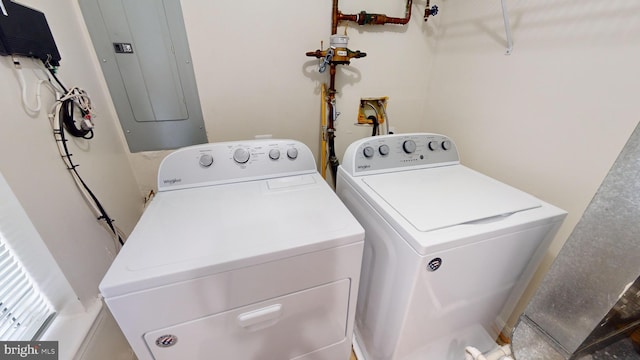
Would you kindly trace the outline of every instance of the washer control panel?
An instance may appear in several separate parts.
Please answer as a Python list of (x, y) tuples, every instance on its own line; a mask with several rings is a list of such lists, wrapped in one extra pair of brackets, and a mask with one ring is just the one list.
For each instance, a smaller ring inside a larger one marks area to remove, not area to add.
[(214, 143), (186, 147), (172, 152), (163, 159), (158, 172), (158, 190), (162, 191), (237, 182), (264, 179), (316, 172), (316, 164), (311, 150), (303, 143), (293, 140), (260, 139), (243, 141)]
[(347, 148), (341, 167), (353, 176), (391, 171), (408, 168), (434, 167), (459, 163), (459, 156), (454, 141), (443, 135), (428, 133), (413, 133), (409, 134), (396, 134), (370, 137), (356, 141)]

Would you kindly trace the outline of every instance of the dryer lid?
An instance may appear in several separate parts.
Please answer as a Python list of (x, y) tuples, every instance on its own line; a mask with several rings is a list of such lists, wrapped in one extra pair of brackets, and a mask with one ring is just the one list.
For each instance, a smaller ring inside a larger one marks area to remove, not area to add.
[(540, 207), (541, 203), (535, 197), (461, 165), (454, 165), (435, 168), (389, 173), (365, 177), (362, 181), (400, 216), (412, 225), (417, 231), (426, 232), (503, 215)]

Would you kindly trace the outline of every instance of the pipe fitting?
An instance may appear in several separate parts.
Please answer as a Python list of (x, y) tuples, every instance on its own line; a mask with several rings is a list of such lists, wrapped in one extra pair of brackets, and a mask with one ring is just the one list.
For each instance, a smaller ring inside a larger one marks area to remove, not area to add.
[[(344, 14), (337, 9), (337, 0), (334, 0), (334, 12), (332, 16), (332, 32), (337, 31), (337, 23), (341, 21), (350, 21), (355, 22), (360, 25), (373, 25), (396, 24), (404, 25), (408, 23), (411, 17), (412, 0), (407, 0), (405, 12), (405, 17), (401, 18), (395, 17), (391, 17), (381, 14), (368, 13), (364, 10), (357, 14)], [(437, 13), (437, 6), (436, 11)]]
[(386, 23), (388, 19), (386, 15), (380, 14), (371, 14), (364, 12), (366, 11), (362, 11), (358, 14), (357, 19), (357, 23), (360, 25), (381, 25)]
[(486, 360), (481, 351), (474, 347), (468, 346), (466, 347), (465, 348), (465, 360)]
[(465, 347), (465, 360), (514, 360), (511, 356), (511, 350), (510, 345), (507, 344), (499, 347), (484, 354), (475, 347), (469, 346)]

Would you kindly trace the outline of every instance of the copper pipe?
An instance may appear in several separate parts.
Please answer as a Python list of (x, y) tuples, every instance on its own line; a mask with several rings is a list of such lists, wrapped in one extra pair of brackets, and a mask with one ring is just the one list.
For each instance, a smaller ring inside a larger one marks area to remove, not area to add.
[(332, 97), (334, 96), (336, 91), (335, 88), (335, 82), (336, 68), (336, 64), (330, 64), (330, 81), (329, 92), (329, 96)]
[(334, 10), (332, 18), (333, 20), (335, 17), (335, 31), (332, 26), (333, 35), (337, 29), (337, 23), (341, 21), (350, 21), (358, 23), (360, 25), (373, 25), (396, 24), (404, 25), (408, 23), (411, 17), (412, 0), (407, 0), (405, 11), (405, 17), (401, 18), (395, 17), (389, 17), (383, 14), (373, 14), (362, 11), (358, 14), (342, 14), (337, 7), (337, 1), (334, 0)]
[[(407, 0), (404, 18), (389, 17), (382, 14), (370, 14), (362, 11), (358, 14), (343, 14), (339, 11), (338, 0), (332, 0), (331, 35), (337, 34), (337, 28), (340, 21), (350, 21), (358, 23), (360, 25), (368, 25), (399, 24), (404, 25), (409, 22), (411, 15), (412, 0)], [(329, 152), (329, 162), (333, 181), (335, 186), (337, 170), (339, 163), (335, 153), (335, 146), (334, 142), (335, 134), (335, 129), (334, 125), (336, 113), (335, 110), (335, 95), (337, 91), (335, 87), (336, 69), (336, 62), (330, 62), (330, 81), (326, 97), (327, 105), (327, 109), (329, 114), (327, 124), (327, 141)], [(320, 49), (313, 52), (308, 52), (306, 56), (322, 57)], [(353, 57), (359, 57), (366, 56), (366, 52)]]
[(306, 56), (310, 57), (314, 56), (317, 58), (321, 58), (325, 56), (321, 50), (320, 49), (316, 49), (318, 50), (308, 52), (307, 51)]
[[(334, 107), (336, 90), (335, 88), (336, 70), (337, 65), (332, 63), (329, 70), (330, 72), (330, 79), (328, 91), (327, 102), (329, 113), (329, 117), (328, 121), (327, 128), (333, 131), (334, 127), (334, 123), (336, 119), (334, 117), (335, 111)], [(331, 138), (335, 135), (333, 133), (329, 133), (329, 138)]]
[(332, 7), (332, 18), (331, 31), (331, 35), (336, 34), (337, 32), (337, 28), (339, 20), (338, 19), (340, 12), (338, 8), (338, 0), (333, 0)]
[(338, 21), (345, 21), (358, 22), (358, 19), (359, 15), (357, 14), (344, 14), (339, 11), (337, 15)]

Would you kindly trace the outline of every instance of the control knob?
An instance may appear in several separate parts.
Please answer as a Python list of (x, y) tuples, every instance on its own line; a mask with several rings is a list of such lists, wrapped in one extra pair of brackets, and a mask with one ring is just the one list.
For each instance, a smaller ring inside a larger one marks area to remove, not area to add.
[(276, 149), (271, 149), (269, 152), (269, 157), (273, 160), (278, 160), (280, 157), (280, 150)]
[(213, 164), (214, 160), (213, 156), (210, 154), (202, 154), (199, 159), (199, 164), (203, 167), (209, 167)]
[(428, 144), (428, 148), (432, 151), (434, 151), (438, 149), (438, 145), (439, 145), (438, 141), (430, 141)]
[(378, 150), (380, 154), (380, 155), (385, 156), (389, 154), (390, 150), (388, 145), (384, 144), (380, 146)]
[(369, 146), (368, 146), (363, 149), (363, 153), (366, 158), (370, 158), (373, 157), (374, 153), (374, 151), (373, 147)]
[(298, 151), (297, 148), (293, 147), (288, 149), (287, 150), (287, 154), (288, 158), (292, 160), (296, 159), (298, 155)]
[(441, 146), (443, 150), (447, 150), (451, 149), (451, 141), (447, 140), (446, 140), (441, 143)]
[(243, 148), (239, 148), (234, 151), (233, 156), (234, 161), (235, 161), (240, 164), (245, 164), (243, 163), (249, 162), (248, 161), (250, 157), (250, 153), (247, 149)]
[(407, 140), (403, 142), (403, 149), (405, 152), (405, 153), (409, 154), (413, 153), (416, 149), (416, 145), (415, 141), (411, 140)]

